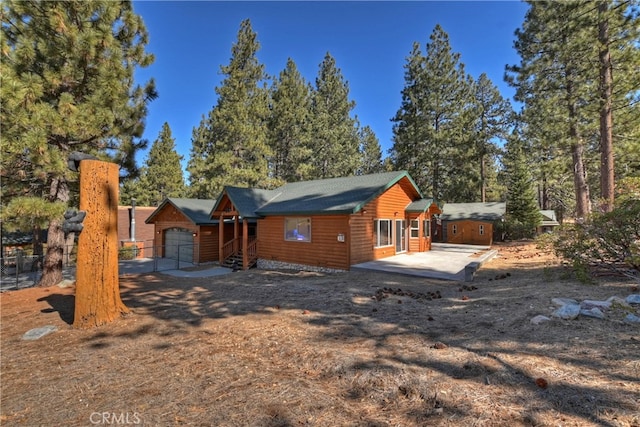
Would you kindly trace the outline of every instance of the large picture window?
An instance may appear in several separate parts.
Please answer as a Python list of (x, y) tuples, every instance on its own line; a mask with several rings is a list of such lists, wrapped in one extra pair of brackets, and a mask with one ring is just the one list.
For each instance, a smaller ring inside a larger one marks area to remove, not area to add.
[(307, 217), (302, 218), (285, 218), (285, 241), (292, 241), (311, 242), (311, 219)]
[(374, 220), (375, 234), (375, 239), (376, 237), (375, 246), (378, 247), (389, 246), (393, 245), (391, 232), (392, 232), (391, 220), (385, 219)]
[(419, 221), (416, 219), (410, 221), (410, 237), (413, 238), (418, 238), (419, 236)]

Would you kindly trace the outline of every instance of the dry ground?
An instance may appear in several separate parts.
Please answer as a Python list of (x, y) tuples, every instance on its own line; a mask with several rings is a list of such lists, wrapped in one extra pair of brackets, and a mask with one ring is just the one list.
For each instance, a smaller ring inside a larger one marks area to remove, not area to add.
[[(84, 426), (112, 424), (223, 426), (640, 426), (640, 327), (622, 322), (628, 310), (618, 306), (602, 320), (581, 317), (571, 321), (556, 320), (535, 326), (529, 320), (538, 314), (551, 315), (551, 298), (602, 299), (639, 292), (633, 284), (620, 278), (600, 277), (598, 285), (580, 284), (549, 254), (538, 252), (532, 244), (499, 245), (500, 257), (484, 265), (473, 283), (458, 283), (382, 273), (360, 272), (333, 274), (251, 270), (213, 278), (187, 279), (157, 274), (121, 276), (122, 297), (133, 313), (111, 324), (91, 330), (74, 330), (70, 325), (73, 314), (73, 289), (37, 288), (2, 293), (1, 298), (1, 425)], [(20, 340), (25, 331), (45, 325), (57, 325), (58, 331), (33, 342)]]

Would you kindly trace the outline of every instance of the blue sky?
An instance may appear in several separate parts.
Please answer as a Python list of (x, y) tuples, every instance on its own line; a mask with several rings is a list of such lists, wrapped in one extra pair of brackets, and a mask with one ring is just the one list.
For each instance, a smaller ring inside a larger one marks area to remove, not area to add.
[[(277, 75), (284, 69), (288, 57), (292, 58), (305, 79), (313, 84), (325, 54), (330, 51), (349, 86), (350, 98), (357, 104), (352, 114), (357, 115), (362, 125), (369, 125), (378, 137), (385, 157), (392, 144), (392, 124), (390, 120), (399, 108), (404, 80), (404, 65), (414, 42), (419, 42), (423, 49), (436, 24), (440, 24), (449, 36), (452, 50), (459, 53), (468, 73), (477, 78), (484, 71), (505, 97), (512, 100), (514, 90), (503, 82), (505, 64), (518, 64), (519, 58), (513, 48), (514, 32), (522, 24), (528, 5), (515, 1), (417, 1), (405, 2), (359, 1), (353, 2), (331, 1), (308, 2), (188, 1), (144, 1), (134, 1), (134, 11), (142, 16), (150, 35), (147, 50), (155, 55), (155, 62), (148, 68), (138, 71), (136, 77), (140, 83), (154, 77), (160, 97), (150, 104), (144, 138), (149, 139), (149, 148), (158, 135), (164, 122), (170, 125), (178, 153), (184, 157), (183, 168), (189, 158), (192, 130), (217, 102), (214, 88), (221, 84), (220, 66), (228, 64), (241, 20), (249, 18), (261, 46), (257, 56), (269, 75)], [(138, 166), (142, 165), (147, 156), (146, 150), (138, 156)]]

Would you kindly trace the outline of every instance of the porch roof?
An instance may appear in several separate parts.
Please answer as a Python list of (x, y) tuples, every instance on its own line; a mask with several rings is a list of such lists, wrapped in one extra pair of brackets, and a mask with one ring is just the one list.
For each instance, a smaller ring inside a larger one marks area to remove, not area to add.
[(434, 199), (430, 198), (424, 198), (411, 202), (405, 209), (405, 211), (411, 213), (422, 213), (426, 212), (435, 201)]

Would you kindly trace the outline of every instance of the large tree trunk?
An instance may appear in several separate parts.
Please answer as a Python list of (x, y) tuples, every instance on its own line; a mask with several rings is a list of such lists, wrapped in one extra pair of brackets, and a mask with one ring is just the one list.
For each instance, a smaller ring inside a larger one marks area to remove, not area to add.
[(608, 2), (602, 1), (598, 5), (599, 15), (599, 34), (600, 50), (599, 54), (600, 70), (600, 139), (601, 161), (600, 174), (601, 172), (601, 187), (602, 209), (606, 212), (613, 210), (614, 204), (614, 191), (615, 187), (614, 176), (613, 133), (612, 130), (613, 125), (612, 108), (612, 85), (613, 81), (611, 57), (609, 49), (609, 30), (608, 21), (606, 15), (608, 7)]
[(64, 240), (64, 233), (62, 229), (62, 222), (56, 219), (51, 221), (48, 228), (47, 247), (45, 256), (42, 276), (37, 286), (46, 287), (55, 285), (61, 282), (63, 278), (62, 267)]
[[(44, 261), (43, 274), (37, 286), (46, 287), (55, 285), (62, 281), (63, 277), (63, 260), (64, 246), (65, 242), (61, 219), (56, 219), (49, 222), (47, 241), (47, 248)], [(50, 200), (66, 203), (69, 199), (69, 191), (67, 182), (62, 179), (54, 179), (51, 184), (49, 192)]]
[(120, 298), (118, 271), (117, 211), (118, 201), (118, 186), (119, 172), (116, 164), (93, 160), (82, 160), (80, 167), (80, 210), (86, 212), (83, 231), (79, 234), (77, 264), (74, 327), (87, 328), (98, 326), (112, 321), (129, 311)]

